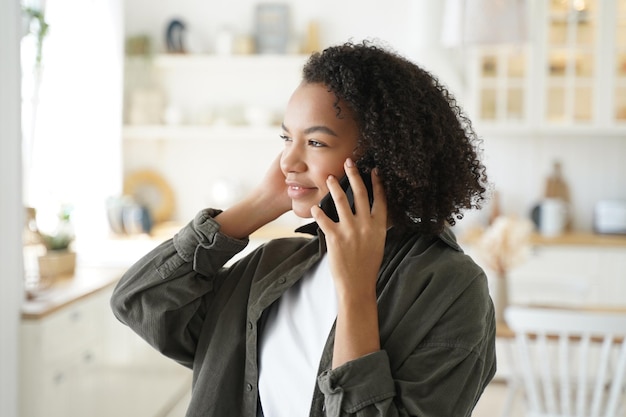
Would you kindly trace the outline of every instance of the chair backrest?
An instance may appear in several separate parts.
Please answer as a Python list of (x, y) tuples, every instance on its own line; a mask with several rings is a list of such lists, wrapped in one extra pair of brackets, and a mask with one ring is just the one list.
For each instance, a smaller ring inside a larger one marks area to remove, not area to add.
[(515, 370), (522, 380), (529, 413), (534, 416), (585, 417), (616, 417), (624, 405), (626, 364), (626, 313), (599, 312), (563, 309), (522, 307), (512, 306), (505, 311), (505, 321), (515, 334)]

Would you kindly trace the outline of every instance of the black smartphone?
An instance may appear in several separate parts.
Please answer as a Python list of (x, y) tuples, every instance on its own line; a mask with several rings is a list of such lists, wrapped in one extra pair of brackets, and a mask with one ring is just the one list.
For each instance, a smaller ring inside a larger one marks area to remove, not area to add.
[[(319, 206), (325, 213), (325, 214), (335, 222), (339, 222), (339, 219), (336, 207), (333, 199), (330, 193), (329, 193), (320, 201)], [(339, 184), (346, 194), (352, 212), (355, 213), (354, 197), (347, 175), (345, 175), (339, 180)], [(373, 192), (371, 178), (371, 174), (359, 170), (362, 179), (367, 190), (370, 207), (371, 208), (373, 201)]]

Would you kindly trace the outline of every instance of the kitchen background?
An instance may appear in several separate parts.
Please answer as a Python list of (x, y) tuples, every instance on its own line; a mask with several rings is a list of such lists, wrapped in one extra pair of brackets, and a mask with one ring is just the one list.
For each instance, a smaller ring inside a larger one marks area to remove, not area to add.
[[(591, 233), (595, 206), (601, 200), (626, 198), (626, 166), (621, 162), (626, 153), (626, 114), (624, 7), (621, 1), (576, 0), (530, 1), (525, 32), (502, 43), (487, 33), (477, 45), (477, 28), (490, 27), (486, 22), (505, 21), (509, 32), (512, 25), (484, 0), (435, 2), (422, 1), (354, 2), (287, 2), (270, 13), (285, 13), (284, 44), (272, 53), (252, 55), (257, 18), (256, 1), (250, 0), (218, 7), (212, 2), (164, 2), (157, 7), (147, 1), (135, 0), (116, 6), (94, 3), (94, 13), (107, 17), (99, 20), (74, 18), (50, 0), (47, 13), (52, 29), (44, 43), (43, 78), (36, 112), (24, 105), (24, 116), (37, 115), (36, 129), (26, 123), (27, 145), (25, 200), (49, 217), (62, 202), (75, 206), (74, 220), (80, 233), (76, 243), (108, 233), (102, 200), (121, 194), (125, 180), (136, 189), (147, 182), (144, 171), (148, 168), (166, 190), (142, 190), (141, 203), (155, 206), (157, 197), (167, 200), (164, 217), (178, 223), (188, 221), (201, 206), (228, 204), (254, 183), (280, 148), (278, 124), (282, 109), (299, 79), (299, 72), (309, 50), (351, 39), (378, 38), (440, 77), (470, 115), (484, 144), (485, 158), (501, 212), (527, 217), (544, 196), (546, 181), (557, 161), (569, 190), (572, 229)], [(490, 209), (480, 214), (470, 212), (460, 227), (484, 221)], [(461, 5), (470, 11), (484, 9), (484, 13), (468, 14), (468, 23), (454, 18)], [(171, 28), (170, 52), (183, 47), (188, 54), (168, 53), (166, 31)], [(83, 155), (69, 163), (56, 163), (68, 153)], [(517, 23), (524, 14), (511, 7)], [(122, 55), (125, 42), (128, 56)], [(509, 5), (526, 3), (512, 0)]]
[[(149, 35), (155, 55), (151, 80), (146, 80), (146, 63), (137, 58), (127, 68), (127, 74), (140, 67), (141, 81), (127, 77), (123, 164), (125, 173), (148, 167), (159, 170), (176, 190), (175, 220), (186, 221), (200, 208), (216, 200), (225, 185), (251, 186), (264, 170), (267, 162), (280, 148), (277, 129), (265, 126), (267, 117), (280, 117), (280, 111), (297, 81), (303, 57), (297, 55), (307, 47), (307, 35), (315, 31), (320, 46), (342, 42), (348, 39), (380, 38), (437, 75), (447, 85), (470, 114), (482, 139), (489, 173), (498, 193), (501, 212), (526, 217), (543, 196), (547, 177), (552, 174), (554, 161), (560, 161), (563, 176), (569, 187), (574, 230), (592, 231), (595, 204), (601, 200), (626, 198), (626, 153), (624, 103), (617, 100), (626, 91), (606, 79), (624, 83), (624, 61), (613, 61), (620, 45), (605, 38), (619, 36), (599, 27), (600, 20), (616, 20), (610, 4), (598, 8), (593, 0), (581, 14), (588, 13), (576, 40), (565, 40), (567, 27), (561, 20), (548, 27), (544, 20), (530, 19), (527, 42), (478, 49), (471, 45), (446, 46), (442, 44), (445, 2), (405, 1), (352, 3), (323, 1), (307, 4), (296, 2), (289, 3), (290, 30), (287, 50), (296, 56), (249, 60), (225, 55), (238, 52), (237, 48), (254, 34), (254, 1), (238, 2), (236, 7), (215, 9), (211, 2), (200, 4), (184, 2), (152, 8), (147, 1), (126, 2), (125, 15), (126, 36)], [(163, 121), (168, 129), (142, 129), (133, 125), (132, 90), (139, 87), (152, 87), (163, 94)], [(219, 54), (218, 58), (192, 60), (159, 55), (166, 51), (164, 32), (168, 20), (178, 16), (186, 25), (194, 52)], [(561, 1), (535, 2), (531, 12), (545, 16), (549, 6), (558, 14)], [(249, 127), (222, 128), (228, 123)], [(207, 185), (198, 189), (198, 180)], [(542, 70), (552, 65), (552, 73)], [(549, 94), (554, 102), (546, 105)], [(456, 2), (449, 1), (449, 12)]]
[[(498, 197), (498, 212), (526, 217), (542, 199), (555, 162), (559, 162), (571, 199), (571, 231), (593, 232), (594, 209), (600, 200), (626, 200), (626, 0), (529, 0), (526, 39), (520, 42), (512, 24), (505, 25), (512, 40), (476, 44), (473, 29), (494, 26), (497, 21), (515, 22), (498, 13), (497, 5), (517, 6), (521, 1), (453, 0), (434, 2), (430, 0), (279, 2), (287, 8), (286, 44), (280, 44), (280, 53), (249, 54), (256, 29), (256, 0), (217, 2), (125, 0), (94, 0), (88, 3), (47, 0), (45, 14), (51, 29), (44, 40), (42, 81), (36, 104), (26, 99), (22, 107), (24, 139), (24, 202), (39, 208), (42, 228), (51, 223), (61, 203), (72, 204), (79, 263), (92, 267), (107, 266), (123, 267), (148, 246), (128, 246), (128, 236), (113, 233), (107, 210), (126, 189), (174, 226), (188, 221), (197, 210), (208, 205), (227, 205), (258, 179), (281, 146), (275, 122), (299, 78), (299, 70), (309, 50), (351, 39), (379, 38), (441, 78), (474, 120), (475, 128), (484, 141), (485, 160)], [(130, 336), (116, 331), (115, 359), (134, 357), (120, 346), (130, 346), (152, 365), (154, 358), (130, 342)], [(496, 208), (492, 202), (483, 212), (471, 213), (459, 224), (459, 234), (476, 224), (483, 226)], [(576, 252), (589, 266), (604, 262), (605, 248)], [(623, 252), (611, 253), (611, 272), (624, 278)], [(185, 386), (187, 378), (162, 365), (177, 387)], [(21, 310), (22, 303), (3, 295), (3, 309)], [(2, 339), (2, 357), (15, 358), (18, 352)], [(37, 86), (27, 70), (25, 89), (29, 97)], [(184, 27), (173, 24), (170, 46), (166, 38), (167, 27), (177, 19)], [(35, 38), (22, 42), (27, 51), (36, 51)], [(275, 7), (266, 18), (279, 19), (284, 9)], [(145, 372), (135, 385), (158, 379)], [(153, 244), (138, 233), (130, 242)], [(570, 251), (555, 262), (563, 265), (571, 261)], [(465, 4), (467, 21), (454, 14)], [(0, 10), (17, 13), (17, 9), (3, 3)], [(2, 213), (15, 216), (2, 199)], [(281, 225), (288, 226), (298, 221), (286, 216)], [(119, 374), (108, 374), (111, 381), (123, 382)], [(31, 68), (33, 61), (22, 58), (23, 67)], [(3, 314), (0, 323), (5, 326), (11, 316)], [(15, 287), (0, 281), (9, 294)], [(11, 74), (3, 60), (1, 74)], [(105, 305), (105, 297), (99, 297), (98, 309)], [(3, 386), (16, 381), (4, 377)], [(165, 393), (171, 388), (166, 384), (159, 387)], [(525, 16), (514, 9), (516, 18)], [(3, 247), (3, 257), (11, 253)], [(37, 125), (30, 124), (36, 114)]]

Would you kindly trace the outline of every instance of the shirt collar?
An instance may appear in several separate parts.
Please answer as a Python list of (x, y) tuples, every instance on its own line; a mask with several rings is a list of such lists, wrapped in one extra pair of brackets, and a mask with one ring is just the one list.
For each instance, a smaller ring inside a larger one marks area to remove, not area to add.
[[(458, 251), (463, 251), (459, 245), (453, 232), (449, 226), (445, 226), (443, 231), (436, 236), (445, 243), (452, 248)], [(318, 225), (316, 222), (312, 222), (305, 225), (298, 227), (295, 231), (299, 233), (303, 233), (308, 234), (314, 236), (319, 236), (321, 233)], [(390, 230), (394, 230), (393, 226)]]
[(316, 222), (312, 222), (305, 225), (301, 226), (296, 229), (295, 228), (295, 232), (309, 234), (315, 236), (317, 236), (320, 229), (319, 228), (318, 224)]

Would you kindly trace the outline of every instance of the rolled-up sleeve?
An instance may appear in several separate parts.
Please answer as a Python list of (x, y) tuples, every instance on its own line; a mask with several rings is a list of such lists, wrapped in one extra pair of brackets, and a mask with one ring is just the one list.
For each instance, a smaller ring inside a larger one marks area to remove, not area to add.
[[(220, 212), (212, 209), (205, 209), (197, 214), (193, 221), (173, 237), (173, 244), (179, 256), (186, 262), (192, 262), (194, 271), (198, 272), (205, 275), (212, 275), (236, 254), (242, 250), (248, 243), (248, 239), (235, 239), (219, 233), (219, 225), (213, 218)], [(202, 256), (206, 251), (210, 251), (211, 256)]]
[(135, 263), (123, 276), (115, 287), (111, 300), (111, 305), (114, 315), (159, 351), (187, 366), (191, 366), (196, 345), (206, 310), (206, 304), (210, 302), (217, 285), (216, 278), (223, 265), (247, 245), (248, 239), (234, 239), (219, 233), (219, 224), (213, 219), (220, 211), (209, 209), (204, 209), (171, 239), (164, 242)]
[(355, 414), (369, 406), (376, 405), (372, 413), (359, 413), (359, 415), (381, 415), (374, 410), (380, 409), (382, 403), (391, 402), (395, 395), (394, 381), (390, 371), (389, 359), (386, 351), (382, 350), (364, 356), (331, 370), (324, 371), (318, 378), (318, 383), (321, 391), (325, 397), (324, 403), (327, 417), (337, 417), (346, 413)]

